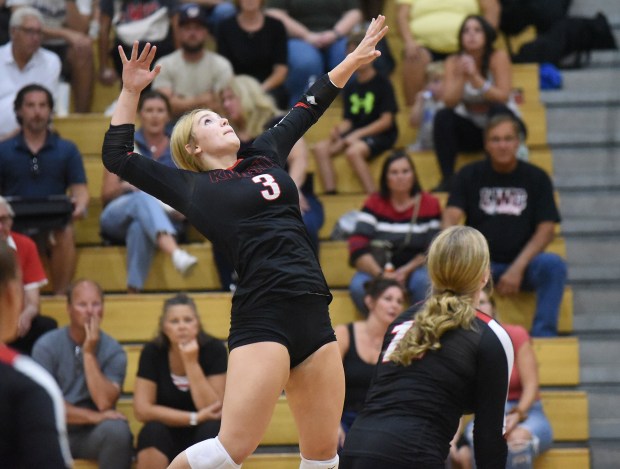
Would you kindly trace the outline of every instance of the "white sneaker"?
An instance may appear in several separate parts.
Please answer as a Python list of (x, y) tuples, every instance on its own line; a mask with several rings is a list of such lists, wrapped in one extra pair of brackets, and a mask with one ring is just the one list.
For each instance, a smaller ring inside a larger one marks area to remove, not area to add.
[(173, 252), (172, 257), (172, 261), (174, 266), (178, 272), (182, 275), (186, 275), (190, 272), (191, 268), (197, 264), (198, 260), (196, 257), (183, 250), (179, 248)]

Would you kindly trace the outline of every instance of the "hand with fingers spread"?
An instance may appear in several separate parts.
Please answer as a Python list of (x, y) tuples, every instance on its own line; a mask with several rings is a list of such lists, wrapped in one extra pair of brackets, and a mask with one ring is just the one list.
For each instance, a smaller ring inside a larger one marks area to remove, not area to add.
[(139, 42), (135, 41), (133, 45), (131, 55), (129, 59), (126, 56), (122, 46), (118, 47), (119, 54), (123, 65), (122, 80), (124, 90), (139, 93), (150, 84), (159, 73), (161, 68), (158, 64), (152, 71), (151, 68), (157, 50), (156, 46), (151, 46), (150, 42), (145, 44), (143, 51), (138, 55)]
[(376, 49), (376, 46), (380, 40), (384, 37), (387, 32), (388, 28), (385, 24), (385, 16), (379, 14), (377, 18), (372, 20), (367, 30), (364, 38), (352, 54), (356, 57), (360, 64), (364, 64), (372, 61), (381, 55), (380, 51)]

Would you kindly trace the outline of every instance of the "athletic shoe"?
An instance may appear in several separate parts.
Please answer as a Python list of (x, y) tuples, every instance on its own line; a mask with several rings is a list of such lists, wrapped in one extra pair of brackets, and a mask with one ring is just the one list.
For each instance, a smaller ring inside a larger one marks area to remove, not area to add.
[(196, 257), (181, 249), (177, 248), (172, 255), (172, 261), (174, 266), (178, 272), (182, 275), (187, 275), (193, 267), (197, 264), (198, 260)]

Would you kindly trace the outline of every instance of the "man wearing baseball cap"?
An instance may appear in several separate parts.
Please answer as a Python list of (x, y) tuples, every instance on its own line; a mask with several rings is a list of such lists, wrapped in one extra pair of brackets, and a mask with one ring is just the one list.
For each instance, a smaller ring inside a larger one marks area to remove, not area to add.
[(204, 10), (197, 4), (193, 3), (182, 4), (179, 10), (178, 23), (178, 35), (180, 48), (158, 60), (157, 64), (161, 66), (161, 72), (153, 82), (153, 88), (164, 94), (169, 98), (172, 109), (173, 117), (177, 118), (185, 112), (197, 108), (206, 108), (217, 110), (219, 106), (217, 91), (223, 87), (233, 76), (233, 68), (229, 61), (220, 55), (205, 48), (205, 42), (209, 34), (207, 17)]

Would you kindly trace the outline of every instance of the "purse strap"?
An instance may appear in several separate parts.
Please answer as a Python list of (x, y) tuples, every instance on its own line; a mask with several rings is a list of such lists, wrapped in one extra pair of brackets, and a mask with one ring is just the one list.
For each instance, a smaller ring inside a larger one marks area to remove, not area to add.
[(413, 233), (414, 226), (418, 218), (421, 202), (421, 194), (419, 191), (414, 200), (414, 205), (410, 222), (410, 226), (408, 231), (405, 237), (404, 242), (402, 245), (403, 248), (408, 245), (411, 240)]

